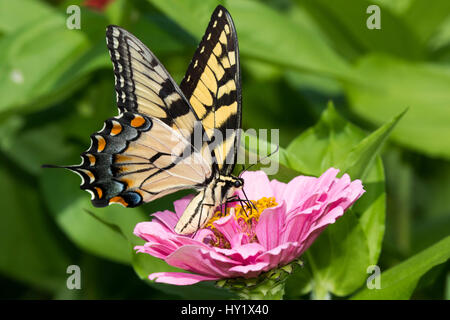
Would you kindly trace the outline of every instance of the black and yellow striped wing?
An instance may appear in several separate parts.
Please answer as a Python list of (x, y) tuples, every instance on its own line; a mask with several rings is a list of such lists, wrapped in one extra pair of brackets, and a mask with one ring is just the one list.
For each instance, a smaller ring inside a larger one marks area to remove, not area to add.
[(115, 84), (117, 103), (120, 112), (126, 111), (142, 113), (148, 116), (157, 118), (173, 128), (183, 132), (186, 137), (192, 132), (194, 123), (198, 119), (178, 86), (154, 54), (138, 39), (126, 30), (116, 26), (108, 26), (106, 34), (106, 41), (114, 68)]
[(210, 145), (213, 150), (220, 173), (224, 175), (230, 174), (235, 166), (240, 138), (241, 116), (241, 85), (238, 42), (235, 28), (231, 16), (224, 7), (218, 6), (213, 13), (209, 24), (189, 66), (186, 75), (179, 86), (195, 111), (211, 141)]
[(195, 125), (202, 127), (194, 111), (180, 89), (160, 62), (142, 42), (125, 30), (116, 26), (108, 26), (107, 31), (107, 43), (114, 67), (115, 83), (119, 115), (106, 121), (102, 130), (91, 135), (91, 147), (81, 155), (83, 162), (79, 165), (65, 167), (79, 174), (82, 179), (81, 188), (91, 193), (93, 204), (99, 208), (113, 203), (118, 203), (128, 207), (134, 207), (182, 189), (201, 189), (212, 174), (212, 158), (207, 141), (196, 147), (192, 144)]

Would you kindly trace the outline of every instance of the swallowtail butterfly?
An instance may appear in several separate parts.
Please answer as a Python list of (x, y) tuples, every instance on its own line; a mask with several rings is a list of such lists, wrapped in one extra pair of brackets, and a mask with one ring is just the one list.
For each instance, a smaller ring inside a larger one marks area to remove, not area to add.
[[(190, 234), (204, 226), (214, 213), (216, 207), (224, 203), (243, 183), (242, 179), (232, 175), (236, 160), (240, 137), (241, 115), (241, 91), (239, 53), (236, 31), (230, 14), (224, 7), (218, 6), (212, 14), (210, 22), (189, 66), (186, 74), (179, 87), (156, 57), (140, 40), (124, 29), (112, 25), (107, 27), (106, 38), (113, 66), (119, 115), (105, 121), (103, 129), (91, 135), (91, 147), (81, 154), (82, 161), (80, 165), (64, 166), (82, 177), (81, 189), (90, 192), (94, 206), (103, 207), (115, 203), (128, 207), (135, 207), (183, 189), (194, 189), (199, 192), (190, 202), (175, 228), (178, 234)], [(204, 138), (197, 144), (195, 138), (197, 132)]]

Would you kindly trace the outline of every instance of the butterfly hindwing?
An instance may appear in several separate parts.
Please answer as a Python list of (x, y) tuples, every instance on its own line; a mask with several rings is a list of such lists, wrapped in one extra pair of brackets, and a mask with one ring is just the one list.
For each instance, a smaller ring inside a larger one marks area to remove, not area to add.
[(129, 142), (139, 137), (141, 133), (150, 130), (152, 126), (152, 122), (149, 118), (128, 112), (123, 112), (120, 117), (113, 118), (106, 120), (102, 130), (91, 135), (91, 145), (86, 152), (81, 154), (82, 162), (79, 166), (70, 166), (69, 169), (79, 174), (82, 178), (81, 189), (85, 190), (91, 193), (94, 206), (103, 207), (113, 203), (119, 203), (125, 206), (133, 207), (142, 203), (142, 195), (128, 188), (126, 183), (114, 178), (117, 174), (118, 170), (114, 165), (116, 155), (122, 152), (126, 149)]
[(232, 172), (235, 164), (238, 144), (240, 138), (241, 116), (241, 93), (239, 51), (236, 31), (230, 15), (224, 7), (218, 6), (211, 16), (211, 20), (189, 66), (185, 76), (180, 85), (181, 89), (195, 111), (209, 137), (213, 142), (212, 146), (220, 172), (227, 175)]
[(200, 188), (204, 182), (211, 174), (211, 164), (207, 162), (196, 151), (185, 155), (184, 151), (190, 146), (190, 142), (183, 136), (159, 119), (126, 111), (117, 117), (109, 119), (105, 122), (104, 128), (91, 136), (91, 147), (81, 155), (83, 160), (80, 165), (67, 167), (79, 174), (82, 178), (81, 188), (91, 193), (93, 204), (98, 207), (106, 206), (112, 203), (118, 203), (128, 207), (134, 207), (161, 197), (179, 190), (190, 188)]

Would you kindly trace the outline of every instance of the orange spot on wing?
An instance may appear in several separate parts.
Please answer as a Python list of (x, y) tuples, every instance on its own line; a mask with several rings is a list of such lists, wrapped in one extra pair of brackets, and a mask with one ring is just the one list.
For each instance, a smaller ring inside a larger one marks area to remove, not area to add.
[(98, 150), (96, 151), (101, 152), (105, 149), (106, 145), (106, 140), (101, 136), (96, 136), (96, 138), (98, 142)]
[(86, 154), (89, 160), (90, 164), (90, 166), (94, 166), (96, 162), (96, 160), (95, 156), (94, 156), (91, 154)]
[(90, 183), (92, 183), (95, 179), (95, 178), (94, 174), (90, 171), (86, 169), (80, 169), (78, 170), (86, 174), (90, 179)]
[(113, 126), (111, 130), (111, 135), (115, 136), (115, 135), (119, 134), (122, 130), (122, 127), (120, 123), (114, 121), (113, 124)]
[(145, 122), (145, 119), (141, 116), (135, 116), (135, 118), (131, 121), (131, 125), (134, 127), (138, 127), (142, 126)]
[(98, 195), (98, 198), (101, 199), (103, 194), (102, 189), (98, 187), (95, 187), (96, 190)]
[(126, 207), (128, 206), (128, 204), (122, 197), (118, 196), (114, 197), (109, 200), (109, 204), (113, 203), (117, 203), (121, 204)]

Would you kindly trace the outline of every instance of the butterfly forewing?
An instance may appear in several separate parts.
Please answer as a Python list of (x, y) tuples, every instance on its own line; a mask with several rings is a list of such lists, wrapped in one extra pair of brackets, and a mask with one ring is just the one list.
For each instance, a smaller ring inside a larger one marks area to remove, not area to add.
[(108, 26), (106, 34), (107, 44), (114, 67), (115, 83), (117, 98), (117, 103), (120, 111), (139, 112), (160, 119), (171, 127), (180, 131), (188, 138), (192, 131), (197, 118), (182, 92), (166, 70), (153, 53), (137, 38), (127, 31), (117, 26)]
[(189, 66), (185, 76), (180, 85), (181, 89), (195, 111), (211, 141), (211, 145), (221, 174), (227, 175), (231, 173), (235, 164), (241, 124), (241, 94), (240, 71), (238, 42), (234, 25), (230, 15), (224, 7), (218, 6), (211, 16), (210, 22)]

